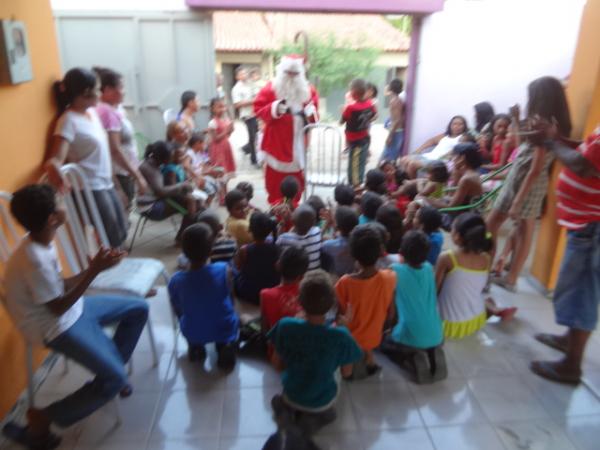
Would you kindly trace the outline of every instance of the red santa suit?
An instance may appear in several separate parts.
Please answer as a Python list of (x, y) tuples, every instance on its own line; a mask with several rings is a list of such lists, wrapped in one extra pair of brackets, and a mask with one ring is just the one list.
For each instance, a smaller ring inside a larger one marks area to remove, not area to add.
[(307, 137), (303, 130), (306, 124), (317, 122), (318, 94), (315, 88), (307, 82), (304, 76), (304, 66), (302, 60), (297, 57), (284, 57), (278, 68), (278, 76), (286, 76), (283, 72), (289, 70), (298, 73), (299, 83), (306, 83), (306, 89), (304, 102), (294, 98), (290, 99), (278, 95), (275, 82), (270, 82), (259, 92), (254, 101), (254, 113), (265, 123), (262, 149), (265, 154), (265, 184), (268, 195), (268, 203), (273, 204), (279, 203), (282, 199), (280, 184), (284, 178), (291, 175), (297, 178), (300, 188), (296, 201), (298, 201), (304, 189), (304, 173), (306, 154)]

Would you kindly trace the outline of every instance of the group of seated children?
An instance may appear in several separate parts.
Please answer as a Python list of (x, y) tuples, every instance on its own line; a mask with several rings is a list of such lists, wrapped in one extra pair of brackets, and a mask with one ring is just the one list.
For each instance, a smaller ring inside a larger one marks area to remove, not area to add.
[[(405, 221), (394, 197), (381, 195), (374, 181), (361, 196), (349, 185), (336, 186), (334, 194), (337, 205), (333, 211), (319, 197), (295, 207), (293, 199), (297, 193), (285, 187), (291, 182), (286, 179), (282, 184), (286, 200), (266, 213), (247, 207), (252, 189), (230, 191), (225, 198), (229, 214), (224, 231), (214, 215), (209, 214), (183, 233), (183, 251), (189, 262), (188, 270), (174, 275), (169, 285), (172, 304), (181, 322), (181, 329), (189, 344), (189, 357), (192, 361), (205, 358), (204, 344), (216, 343), (219, 368), (233, 368), (241, 327), (233, 299), (260, 306), (262, 332), (268, 343), (267, 354), (271, 362), (283, 372), (283, 394), (272, 399), (278, 420), (291, 419), (310, 434), (335, 418), (333, 406), (339, 390), (334, 375), (339, 366), (344, 380), (358, 380), (379, 373), (375, 350), (379, 350), (412, 374), (417, 383), (429, 383), (446, 378), (446, 364), (443, 349), (443, 338), (463, 338), (483, 327), (491, 314), (509, 319), (515, 309), (502, 309), (480, 296), (488, 274), (491, 238), (481, 217), (474, 213), (465, 213), (454, 220), (451, 236), (456, 249), (442, 254), (441, 214), (433, 207), (419, 207), (411, 221)], [(291, 220), (291, 230), (278, 233), (287, 220)], [(383, 171), (369, 179), (378, 181)], [(215, 246), (229, 249), (215, 252)]]

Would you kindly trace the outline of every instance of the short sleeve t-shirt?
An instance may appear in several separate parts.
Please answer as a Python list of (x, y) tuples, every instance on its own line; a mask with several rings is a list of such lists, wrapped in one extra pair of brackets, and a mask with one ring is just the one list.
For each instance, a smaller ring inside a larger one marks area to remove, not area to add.
[(260, 292), (260, 299), (261, 315), (268, 328), (272, 328), (278, 321), (284, 317), (294, 317), (303, 310), (298, 300), (299, 290), (299, 283), (293, 284), (284, 284), (270, 288), (264, 289)]
[[(96, 110), (104, 128), (108, 132), (115, 132), (120, 133), (121, 143), (121, 147), (127, 160), (136, 168), (139, 164), (136, 141), (135, 143), (133, 125), (127, 116), (124, 108), (120, 105), (116, 107), (106, 103), (101, 102), (97, 105)], [(128, 172), (116, 162), (114, 162), (114, 170), (116, 174), (120, 175), (129, 176)]]
[(393, 264), (392, 268), (397, 275), (397, 285), (395, 297), (395, 302), (399, 320), (392, 332), (392, 339), (397, 342), (408, 346), (425, 349), (439, 345), (443, 339), (441, 318), (438, 311), (435, 279), (432, 266), (427, 262), (417, 269), (405, 264)]
[(61, 268), (54, 243), (47, 246), (34, 242), (28, 234), (22, 240), (7, 262), (5, 273), (5, 282), (6, 300), (9, 313), (16, 325), (30, 342), (38, 344), (48, 343), (70, 328), (81, 316), (83, 309), (82, 297), (60, 316), (53, 314), (45, 304), (64, 295), (64, 283), (61, 274)]
[(375, 275), (367, 279), (357, 278), (347, 275), (343, 276), (336, 284), (335, 288), (341, 308), (346, 311), (351, 307), (352, 311), (348, 325), (349, 330), (361, 348), (365, 350), (372, 350), (381, 344), (383, 326), (390, 306), (393, 300), (393, 294), (396, 287), (396, 274), (389, 270), (379, 270)]
[[(252, 83), (249, 82), (237, 81), (232, 90), (232, 101), (234, 104), (240, 102), (253, 100), (256, 94), (256, 90)], [(253, 105), (244, 106), (239, 108), (239, 115), (240, 119), (244, 119), (249, 118), (254, 116)]]
[(94, 108), (89, 108), (84, 115), (68, 110), (61, 115), (56, 125), (54, 135), (64, 138), (69, 144), (67, 158), (68, 162), (76, 163), (83, 171), (92, 190), (104, 190), (113, 188), (112, 175), (112, 168), (108, 138), (105, 130)]
[(248, 219), (239, 219), (229, 216), (225, 222), (225, 231), (236, 240), (238, 247), (253, 242), (253, 237), (249, 230), (249, 223)]
[[(557, 187), (558, 209), (558, 223), (571, 230), (583, 229), (588, 223), (600, 222), (600, 178), (596, 177), (583, 178), (578, 176), (567, 168), (563, 168), (559, 176)], [(600, 172), (600, 126), (577, 148), (582, 155)]]
[(290, 246), (298, 246), (304, 248), (309, 258), (309, 263), (308, 270), (320, 269), (320, 263), (322, 240), (321, 229), (315, 225), (304, 235), (300, 235), (293, 231), (289, 232), (283, 233), (277, 239), (276, 244), (284, 248)]
[(342, 118), (346, 121), (346, 125), (345, 132), (347, 141), (351, 142), (363, 139), (369, 136), (369, 130), (370, 124), (377, 112), (376, 108), (371, 100), (352, 103), (346, 106), (342, 114)]
[(356, 260), (351, 256), (349, 243), (347, 237), (338, 237), (338, 238), (325, 241), (322, 248), (322, 253), (327, 256), (331, 263), (333, 273), (339, 277), (354, 272)]
[(206, 265), (200, 269), (176, 272), (172, 277), (168, 285), (168, 289), (171, 301), (180, 318), (181, 331), (188, 341), (194, 344), (219, 343), (226, 343), (231, 342), (237, 338), (238, 330), (238, 318), (234, 309), (227, 277), (227, 263), (219, 262)]
[(282, 380), (284, 395), (294, 406), (310, 410), (318, 410), (328, 408), (338, 396), (338, 386), (333, 375), (339, 366), (353, 363), (362, 357), (362, 352), (346, 328), (321, 325), (313, 325), (302, 319), (292, 318), (282, 318), (271, 330), (267, 336), (284, 363), (286, 367), (282, 374)]
[(427, 261), (433, 266), (435, 266), (438, 258), (441, 252), (443, 244), (443, 235), (440, 231), (435, 231), (428, 235), (430, 246), (429, 252), (427, 257)]

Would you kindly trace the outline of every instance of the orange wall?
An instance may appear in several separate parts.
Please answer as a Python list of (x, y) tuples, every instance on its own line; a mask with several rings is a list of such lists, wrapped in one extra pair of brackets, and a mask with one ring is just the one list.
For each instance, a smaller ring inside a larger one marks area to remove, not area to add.
[[(0, 85), (0, 124), (1, 148), (3, 157), (0, 166), (0, 190), (11, 191), (28, 182), (35, 180), (40, 174), (40, 166), (45, 153), (47, 130), (55, 112), (51, 99), (51, 83), (61, 75), (54, 25), (49, 0), (0, 0), (0, 18), (22, 21), (26, 24), (33, 70), (33, 80), (19, 85)], [(23, 343), (20, 337), (8, 319), (4, 310), (0, 306), (0, 417), (4, 416), (26, 384)], [(43, 355), (37, 354), (38, 362)]]

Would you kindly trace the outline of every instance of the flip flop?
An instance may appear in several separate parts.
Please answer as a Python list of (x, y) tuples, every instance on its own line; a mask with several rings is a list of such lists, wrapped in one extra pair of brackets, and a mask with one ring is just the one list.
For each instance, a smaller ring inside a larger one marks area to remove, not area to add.
[(508, 283), (504, 277), (492, 276), (491, 278), (491, 282), (508, 291), (512, 293), (516, 293), (517, 291), (516, 285)]
[(501, 318), (501, 321), (509, 321), (513, 319), (518, 309), (517, 307), (508, 307), (499, 311), (497, 315)]
[(555, 363), (546, 361), (534, 361), (530, 363), (530, 370), (539, 376), (549, 380), (561, 383), (575, 385), (579, 384), (581, 381), (581, 374), (577, 375), (572, 375), (562, 374), (557, 371), (555, 367)]
[(34, 436), (30, 432), (28, 426), (23, 426), (19, 425), (14, 422), (8, 422), (3, 428), (3, 434), (9, 439), (31, 450), (51, 450), (56, 448), (60, 445), (61, 439), (60, 437), (50, 432), (43, 438)]
[(567, 353), (568, 347), (560, 342), (555, 335), (547, 333), (539, 333), (533, 336), (538, 341), (548, 346), (564, 353)]

